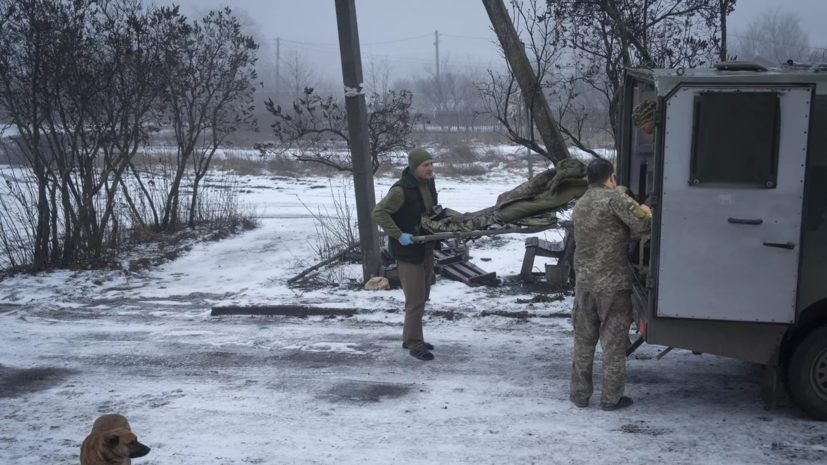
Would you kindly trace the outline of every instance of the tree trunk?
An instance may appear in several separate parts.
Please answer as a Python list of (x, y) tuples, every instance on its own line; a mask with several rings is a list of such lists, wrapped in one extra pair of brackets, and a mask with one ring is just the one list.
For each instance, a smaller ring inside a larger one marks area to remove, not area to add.
[(199, 184), (201, 179), (202, 179), (203, 175), (200, 176), (196, 174), (193, 184), (193, 189), (189, 211), (188, 220), (188, 227), (191, 229), (195, 229), (195, 217), (197, 209), (197, 197)]
[[(126, 168), (126, 162), (121, 160), (120, 165), (114, 172), (115, 178), (110, 188), (105, 180), (104, 182), (107, 187), (105, 208), (98, 227), (99, 235), (95, 244), (95, 255), (96, 261), (103, 256), (104, 248), (108, 245), (104, 242), (106, 229), (111, 218), (113, 222), (113, 234), (117, 234), (117, 224), (114, 213), (115, 197), (118, 191), (118, 187), (121, 183), (123, 173)], [(113, 236), (112, 241), (116, 240)]]
[(153, 200), (150, 194), (140, 178), (139, 174), (134, 166), (130, 161), (129, 166), (138, 183), (140, 188), (144, 195), (149, 206), (153, 214), (154, 226), (156, 230), (160, 230), (161, 226), (159, 217)]
[(64, 236), (63, 251), (61, 263), (62, 266), (68, 266), (73, 262), (77, 245), (77, 229), (74, 225), (72, 214), (70, 197), (67, 179), (69, 174), (64, 174), (61, 184), (61, 194), (64, 213)]
[(720, 61), (724, 62), (728, 60), (727, 43), (727, 12), (729, 0), (719, 0), (720, 10), (721, 43)]
[(177, 223), (177, 217), (179, 198), (179, 193), (181, 181), (183, 177), (188, 157), (185, 157), (179, 164), (174, 180), (167, 197), (165, 212), (161, 227), (163, 230), (167, 230)]
[(51, 237), (52, 241), (50, 263), (52, 266), (56, 266), (59, 262), (60, 258), (60, 253), (58, 229), (58, 219), (57, 198), (56, 200), (58, 184), (57, 179), (53, 179), (52, 186), (50, 191), (51, 209)]
[(125, 198), (130, 209), (132, 213), (133, 219), (138, 223), (140, 227), (145, 229), (146, 225), (137, 209), (133, 200), (129, 193), (129, 191), (122, 177), (120, 183)]
[(35, 172), (37, 178), (38, 188), (38, 199), (37, 204), (38, 216), (35, 241), (34, 261), (36, 269), (41, 270), (45, 268), (49, 261), (49, 241), (50, 229), (49, 225), (51, 217), (50, 212), (48, 194), (48, 182), (45, 174), (45, 170), (38, 156), (35, 162), (36, 167)]

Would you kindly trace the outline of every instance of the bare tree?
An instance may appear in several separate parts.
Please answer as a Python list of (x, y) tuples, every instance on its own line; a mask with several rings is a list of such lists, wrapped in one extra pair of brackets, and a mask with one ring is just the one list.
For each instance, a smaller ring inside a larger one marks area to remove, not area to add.
[(293, 48), (288, 50), (282, 59), (283, 67), (282, 75), (288, 89), (291, 101), (297, 101), (303, 97), (305, 88), (316, 88), (318, 85), (318, 78), (317, 73), (311, 61), (305, 53), (296, 48)]
[(441, 59), (439, 75), (431, 65), (425, 65), (426, 76), (415, 80), (415, 86), (428, 103), (431, 110), (435, 113), (453, 113), (459, 111), (467, 111), (477, 99), (473, 79), (473, 72), (465, 73), (458, 70), (452, 63), (448, 56)]
[(177, 8), (146, 8), (137, 0), (86, 1), (64, 2), (57, 0), (23, 0), (0, 3), (5, 22), (0, 30), (0, 105), (20, 134), (12, 140), (17, 150), (28, 163), (37, 181), (37, 193), (32, 200), (19, 196), (19, 202), (35, 200), (37, 212), (32, 254), (34, 270), (57, 266), (100, 266), (106, 259), (106, 252), (117, 244), (119, 222), (116, 210), (116, 201), (123, 175), (138, 146), (152, 129), (145, 117), (162, 90), (159, 72), (162, 65), (157, 45), (159, 37), (171, 31), (178, 20)]
[(166, 83), (167, 87), (164, 111), (174, 131), (177, 144), (177, 171), (167, 198), (161, 229), (175, 228), (179, 215), (180, 193), (181, 182), (189, 163), (193, 164), (194, 174), (188, 220), (189, 227), (195, 227), (195, 214), (197, 206), (199, 184), (208, 171), (212, 158), (227, 137), (242, 127), (255, 126), (252, 117), (257, 45), (252, 38), (243, 34), (239, 23), (229, 8), (210, 11), (205, 17), (191, 25), (189, 34), (178, 43), (171, 43), (167, 51), (172, 64), (167, 69)]
[(792, 60), (796, 62), (808, 61), (813, 57), (812, 50), (809, 46), (809, 36), (801, 25), (801, 18), (797, 13), (784, 9), (780, 6), (766, 11), (749, 23), (746, 30), (737, 35), (738, 52), (741, 57), (748, 59), (759, 56), (779, 64)]
[[(29, 166), (37, 184), (36, 190), (31, 199), (23, 195), (19, 196), (24, 210), (29, 210), (32, 200), (36, 207), (36, 213), (29, 213), (29, 218), (37, 218), (28, 225), (32, 228), (32, 244), (28, 244), (33, 250), (31, 255), (35, 268), (43, 268), (49, 265), (51, 206), (48, 197), (49, 181), (55, 177), (50, 175), (51, 157), (44, 146), (41, 127), (48, 111), (45, 93), (45, 78), (48, 74), (49, 65), (44, 58), (48, 49), (55, 45), (60, 30), (54, 23), (56, 15), (63, 12), (54, 10), (51, 6), (34, 1), (15, 2), (10, 0), (4, 0), (1, 4), (3, 19), (0, 38), (0, 77), (3, 85), (0, 97), (0, 106), (19, 134), (11, 139), (22, 157)], [(67, 13), (67, 17), (74, 18), (75, 14)], [(14, 228), (18, 225), (7, 225), (7, 228)]]
[[(318, 163), (340, 171), (351, 171), (350, 141), (347, 127), (347, 116), (343, 102), (331, 96), (322, 97), (311, 88), (306, 88), (302, 98), (292, 104), (292, 108), (283, 108), (270, 100), (265, 105), (276, 121), (270, 126), (279, 143), (258, 145), (263, 155), (290, 153), (297, 161)], [(406, 90), (390, 91), (386, 94), (372, 94), (368, 100), (368, 127), (372, 164), (374, 172), (397, 151), (410, 148), (409, 134), (423, 117), (412, 109), (412, 93)]]
[[(540, 0), (529, 0), (528, 2), (516, 1), (512, 3), (511, 19), (517, 32), (523, 39), (526, 53), (536, 76), (531, 86), (558, 97), (566, 96), (570, 104), (562, 104), (558, 102), (557, 109), (567, 115), (571, 110), (572, 92), (564, 90), (565, 84), (571, 82), (564, 65), (566, 60), (565, 49), (546, 5)], [(552, 158), (547, 149), (536, 137), (533, 128), (533, 123), (526, 114), (526, 103), (520, 92), (517, 79), (507, 59), (505, 71), (488, 71), (488, 79), (476, 83), (477, 89), (483, 100), (485, 109), (482, 113), (490, 114), (502, 124), (506, 135), (511, 141), (547, 158)], [(572, 133), (561, 126), (561, 132), (570, 138)], [(502, 45), (498, 44), (500, 55), (505, 55)], [(533, 102), (528, 102), (528, 107), (532, 106)], [(558, 124), (562, 120), (558, 114)], [(576, 145), (583, 146), (577, 140)]]
[(391, 90), (391, 80), (393, 73), (393, 68), (387, 57), (381, 57), (374, 55), (369, 55), (364, 74), (366, 90), (371, 94), (388, 95), (388, 91)]
[(609, 109), (611, 127), (614, 135), (617, 128), (617, 108), (619, 101), (620, 81), (624, 67), (676, 68), (705, 66), (721, 57), (721, 29), (726, 26), (726, 18), (734, 9), (735, 2), (726, 2), (719, 0), (648, 0), (644, 2), (621, 2), (617, 0), (548, 0), (548, 13), (555, 21), (555, 28), (566, 47), (574, 50), (573, 61), (582, 79), (603, 96)]

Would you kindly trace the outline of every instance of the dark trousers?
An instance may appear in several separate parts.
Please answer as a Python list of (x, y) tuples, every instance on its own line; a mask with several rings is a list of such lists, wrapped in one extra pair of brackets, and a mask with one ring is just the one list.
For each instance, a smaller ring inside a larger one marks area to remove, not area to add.
[(401, 261), (397, 263), (400, 280), (405, 297), (405, 316), (403, 332), (403, 340), (411, 351), (422, 345), (424, 340), (422, 321), (426, 302), (429, 298), (431, 278), (433, 272), (434, 260), (433, 250), (426, 252), (423, 262), (419, 264), (406, 263)]

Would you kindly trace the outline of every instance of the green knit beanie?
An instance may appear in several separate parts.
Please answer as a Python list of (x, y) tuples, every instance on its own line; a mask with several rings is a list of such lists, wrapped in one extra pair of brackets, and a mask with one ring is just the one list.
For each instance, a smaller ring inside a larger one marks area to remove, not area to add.
[(421, 164), (429, 160), (433, 159), (430, 153), (424, 149), (420, 148), (414, 148), (409, 152), (408, 157), (408, 163), (411, 171), (415, 171)]

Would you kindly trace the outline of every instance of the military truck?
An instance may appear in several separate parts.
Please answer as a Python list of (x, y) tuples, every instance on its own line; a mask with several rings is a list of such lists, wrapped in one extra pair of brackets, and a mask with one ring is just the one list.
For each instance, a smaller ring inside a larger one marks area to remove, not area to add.
[[(768, 408), (782, 406), (789, 397), (806, 412), (822, 421), (827, 419), (827, 65), (791, 65), (769, 69), (750, 62), (722, 62), (709, 69), (629, 69), (624, 74), (620, 108), (617, 169), (619, 183), (629, 187), (653, 209), (653, 234), (641, 238), (629, 256), (635, 280), (633, 295), (636, 324), (642, 342), (732, 358), (764, 365), (762, 396)], [(631, 116), (634, 106), (647, 99), (656, 101), (655, 132), (650, 136), (632, 126)]]

